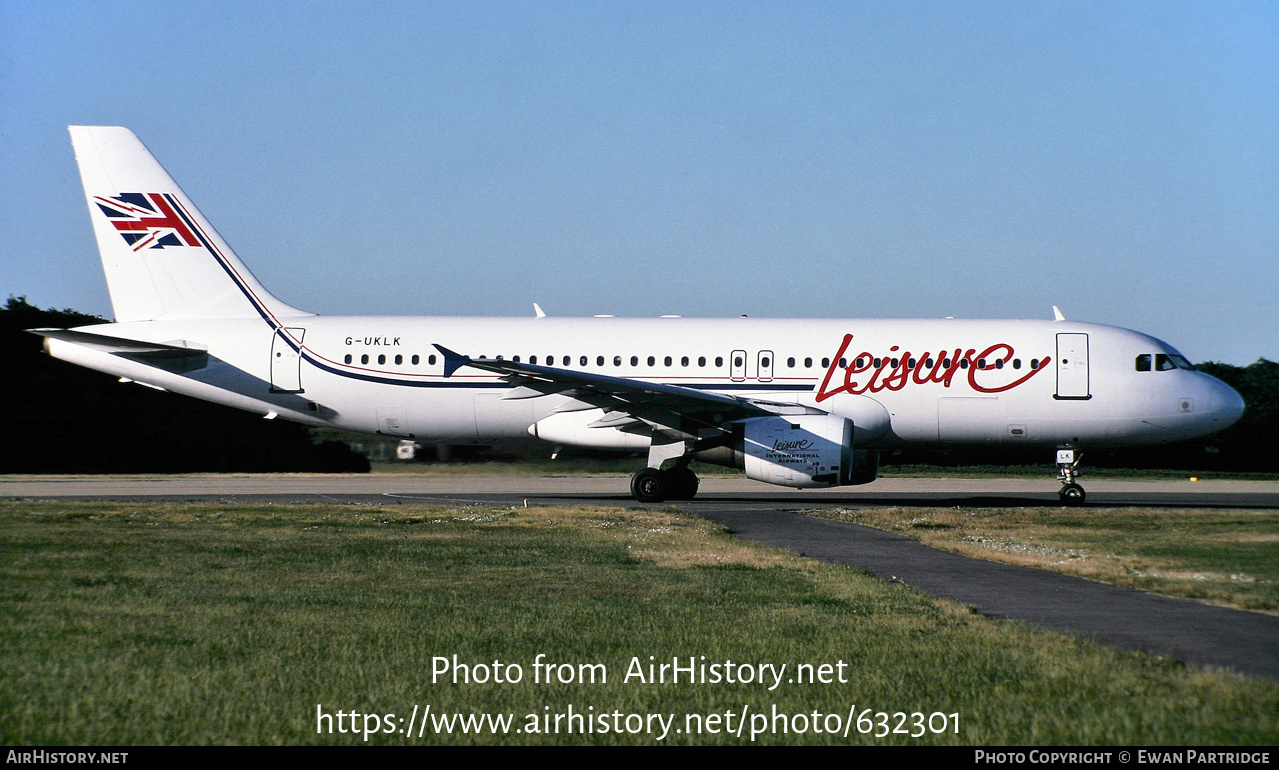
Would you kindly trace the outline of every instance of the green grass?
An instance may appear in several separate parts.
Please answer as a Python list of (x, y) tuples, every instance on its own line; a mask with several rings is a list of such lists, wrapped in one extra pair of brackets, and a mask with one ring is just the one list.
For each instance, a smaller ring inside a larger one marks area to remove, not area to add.
[(1121, 508), (965, 508), (876, 508), (810, 511), (812, 515), (841, 519), (908, 535), (929, 545), (975, 556), (1062, 572), (1168, 595), (1197, 599), (1250, 610), (1279, 612), (1279, 513), (1273, 510)]
[[(849, 743), (1068, 744), (1274, 744), (1278, 739), (1279, 687), (989, 619), (864, 574), (737, 541), (703, 520), (668, 510), (199, 505), (0, 502), (0, 736), (7, 745), (360, 743), (357, 735), (316, 735), (316, 708), (408, 716), (414, 704), (440, 712), (505, 712), (542, 715), (567, 709), (676, 714), (756, 711), (847, 713), (850, 706), (886, 711), (959, 713), (960, 732), (919, 738), (850, 736)], [(846, 662), (847, 683), (782, 685), (772, 692), (755, 684), (645, 685), (620, 681), (630, 659), (652, 656), (785, 664)], [(423, 738), (375, 734), (369, 743), (654, 743), (652, 735), (428, 735)], [(471, 663), (518, 662), (528, 675), (521, 684), (432, 684), (432, 658), (454, 654)], [(538, 652), (557, 662), (607, 665), (608, 683), (548, 685), (529, 681)], [(845, 742), (840, 736), (760, 734), (756, 743)], [(748, 743), (748, 738), (722, 734), (668, 736), (671, 743)]]

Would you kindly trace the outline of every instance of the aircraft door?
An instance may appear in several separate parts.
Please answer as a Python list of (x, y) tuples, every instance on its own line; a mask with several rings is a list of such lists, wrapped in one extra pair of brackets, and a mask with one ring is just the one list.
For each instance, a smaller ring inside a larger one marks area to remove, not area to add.
[(732, 352), (730, 360), (730, 376), (731, 380), (738, 382), (746, 380), (746, 353), (742, 350), (736, 350)]
[(282, 328), (277, 330), (273, 336), (271, 355), (271, 384), (270, 391), (274, 393), (304, 393), (300, 381), (301, 356), (299, 348), (306, 331), (302, 328)]
[(1084, 333), (1061, 333), (1056, 335), (1057, 341), (1057, 388), (1054, 398), (1061, 400), (1090, 400), (1089, 358), (1088, 335)]
[(771, 381), (773, 377), (773, 371), (774, 357), (772, 351), (760, 351), (758, 354), (758, 366), (757, 371), (758, 379), (764, 382)]

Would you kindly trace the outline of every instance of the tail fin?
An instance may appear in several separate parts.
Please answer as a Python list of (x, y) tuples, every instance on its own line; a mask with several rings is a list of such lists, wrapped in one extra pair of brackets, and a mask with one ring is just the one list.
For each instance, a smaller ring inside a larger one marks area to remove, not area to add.
[(308, 315), (275, 299), (257, 281), (135, 135), (123, 127), (73, 126), (69, 127), (117, 322), (163, 319), (262, 317), (277, 328), (280, 318)]

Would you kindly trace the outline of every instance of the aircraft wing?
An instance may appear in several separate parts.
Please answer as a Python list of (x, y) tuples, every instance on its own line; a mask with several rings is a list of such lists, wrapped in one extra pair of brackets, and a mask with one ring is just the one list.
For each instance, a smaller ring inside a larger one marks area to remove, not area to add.
[(686, 431), (698, 424), (718, 429), (727, 424), (750, 418), (786, 414), (825, 414), (822, 410), (806, 406), (743, 398), (686, 387), (496, 359), (472, 359), (436, 344), (444, 359), (445, 377), (465, 366), (500, 374), (517, 388), (504, 398), (529, 398), (555, 394), (568, 396), (591, 406), (604, 408), (610, 412), (597, 425), (620, 427), (642, 422), (658, 429)]
[(44, 328), (26, 330), (49, 339), (56, 339), (88, 347), (176, 373), (184, 373), (208, 367), (208, 350), (163, 343), (156, 343), (120, 338), (73, 330)]

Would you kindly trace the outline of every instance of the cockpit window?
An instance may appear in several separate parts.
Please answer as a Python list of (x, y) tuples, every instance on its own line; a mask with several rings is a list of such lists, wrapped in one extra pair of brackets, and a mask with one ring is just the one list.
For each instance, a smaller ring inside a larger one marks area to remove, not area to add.
[(1155, 354), (1154, 368), (1158, 371), (1168, 371), (1178, 369), (1184, 369), (1190, 371), (1195, 371), (1194, 366), (1185, 358), (1178, 354), (1161, 354)]
[(1135, 360), (1135, 367), (1136, 371), (1147, 372), (1152, 370), (1152, 358), (1151, 354), (1139, 354)]

